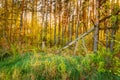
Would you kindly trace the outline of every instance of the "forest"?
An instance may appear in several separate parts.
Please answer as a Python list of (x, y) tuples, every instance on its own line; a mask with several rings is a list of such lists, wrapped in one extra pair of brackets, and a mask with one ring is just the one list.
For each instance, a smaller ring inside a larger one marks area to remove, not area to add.
[(0, 80), (120, 80), (120, 0), (0, 0)]

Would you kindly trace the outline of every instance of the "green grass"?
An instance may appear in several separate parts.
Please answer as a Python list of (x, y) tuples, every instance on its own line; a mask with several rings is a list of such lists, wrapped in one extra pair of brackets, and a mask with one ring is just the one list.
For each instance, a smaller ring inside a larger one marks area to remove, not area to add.
[(117, 64), (114, 64), (114, 66), (110, 66), (109, 68), (109, 64), (112, 60), (112, 58), (109, 62), (107, 59), (108, 55), (102, 54), (101, 55), (89, 54), (85, 56), (80, 56), (82, 55), (77, 56), (73, 56), (67, 55), (65, 56), (52, 54), (38, 53), (26, 53), (22, 55), (18, 55), (11, 57), (5, 59), (0, 61), (0, 80), (120, 80), (119, 71), (119, 66), (114, 68), (117, 69), (118, 69), (116, 75), (113, 68)]

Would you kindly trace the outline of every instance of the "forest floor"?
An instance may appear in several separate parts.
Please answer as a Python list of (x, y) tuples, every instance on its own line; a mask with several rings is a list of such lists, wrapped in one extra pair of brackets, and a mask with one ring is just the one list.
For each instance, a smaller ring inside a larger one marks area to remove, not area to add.
[(0, 63), (0, 80), (120, 80), (120, 59), (116, 57), (114, 57), (108, 53), (99, 53), (98, 51), (98, 55), (92, 53), (84, 56), (80, 55), (76, 56), (70, 55), (64, 55), (66, 56), (55, 54), (49, 54), (41, 52), (39, 53), (29, 53), (21, 54), (9, 57), (1, 60)]

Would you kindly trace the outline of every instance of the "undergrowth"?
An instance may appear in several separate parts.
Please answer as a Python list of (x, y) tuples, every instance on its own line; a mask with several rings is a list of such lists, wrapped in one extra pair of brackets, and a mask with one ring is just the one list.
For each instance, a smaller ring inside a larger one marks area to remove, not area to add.
[(120, 80), (120, 59), (117, 57), (115, 57), (108, 52), (101, 52), (101, 51), (97, 53), (99, 54), (93, 54), (93, 53), (85, 55), (86, 56), (78, 55), (79, 56), (65, 55), (47, 54), (43, 52), (37, 53), (36, 52), (32, 53), (18, 54), (14, 56), (9, 57), (0, 61), (0, 80)]

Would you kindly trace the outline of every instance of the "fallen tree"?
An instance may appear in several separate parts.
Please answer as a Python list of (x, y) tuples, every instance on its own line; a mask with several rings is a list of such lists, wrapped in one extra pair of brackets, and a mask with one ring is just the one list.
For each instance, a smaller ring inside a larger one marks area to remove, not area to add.
[(77, 41), (81, 39), (87, 35), (94, 30), (94, 25), (91, 29), (81, 35), (73, 41), (69, 43), (69, 44), (65, 46), (61, 49), (58, 51), (60, 52), (64, 49), (68, 48), (70, 46), (76, 42)]
[[(93, 22), (93, 27), (86, 32), (79, 36), (77, 37), (79, 38), (77, 38), (62, 48), (58, 51), (56, 52), (59, 53), (63, 50), (67, 48), (73, 44), (87, 35), (93, 31), (94, 31), (94, 29), (96, 25), (94, 22), (95, 21), (91, 21)], [(99, 20), (99, 22), (101, 22), (105, 21), (105, 20), (110, 18), (111, 17), (113, 16), (111, 15), (118, 15), (119, 11), (120, 13), (120, 8), (115, 14), (112, 14), (105, 17)]]

